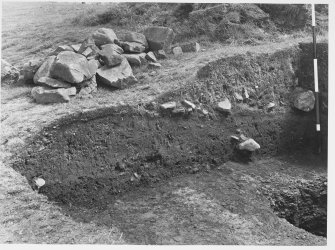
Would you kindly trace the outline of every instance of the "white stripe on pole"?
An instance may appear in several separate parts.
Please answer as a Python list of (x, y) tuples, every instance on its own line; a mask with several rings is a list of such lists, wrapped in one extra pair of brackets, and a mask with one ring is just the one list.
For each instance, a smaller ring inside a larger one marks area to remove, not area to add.
[(320, 124), (316, 124), (316, 131), (320, 131)]
[(315, 26), (315, 11), (314, 4), (312, 4), (312, 26)]
[(315, 92), (319, 92), (318, 87), (318, 69), (317, 64), (318, 66), (317, 59), (313, 59), (314, 65), (314, 80), (315, 88)]

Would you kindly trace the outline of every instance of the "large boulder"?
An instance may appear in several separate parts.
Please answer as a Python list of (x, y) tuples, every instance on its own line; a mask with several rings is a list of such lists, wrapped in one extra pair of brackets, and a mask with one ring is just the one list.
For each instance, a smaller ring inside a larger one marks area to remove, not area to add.
[(57, 89), (50, 89), (43, 87), (34, 87), (31, 92), (32, 97), (34, 98), (36, 102), (41, 104), (58, 103), (62, 103), (69, 102), (70, 98), (70, 94), (72, 93), (71, 87), (70, 89), (61, 88)]
[(151, 51), (147, 53), (145, 57), (147, 60), (155, 63), (157, 62), (157, 60), (153, 52)]
[(137, 82), (137, 80), (133, 74), (131, 67), (128, 62), (126, 58), (124, 58), (121, 63), (120, 65), (111, 68), (107, 66), (102, 67), (97, 70), (97, 74), (98, 78), (97, 79), (98, 83), (100, 83), (114, 87), (122, 89)]
[(122, 42), (120, 43), (122, 47), (125, 52), (134, 53), (140, 53), (144, 52), (146, 48), (141, 43), (133, 42)]
[(146, 54), (145, 53), (141, 53), (139, 54), (123, 54), (123, 55), (128, 61), (130, 65), (135, 66), (140, 66), (146, 63), (147, 61), (145, 57), (146, 57)]
[(89, 65), (87, 59), (83, 55), (73, 52), (65, 51), (58, 54), (52, 67), (50, 71), (51, 77), (59, 79), (71, 83), (79, 83), (83, 81), (92, 77), (92, 75), (89, 70)]
[(50, 77), (50, 71), (53, 66), (54, 62), (55, 62), (56, 56), (49, 56), (43, 63), (39, 68), (35, 74), (33, 80), (35, 84), (38, 84), (38, 80), (42, 77)]
[(19, 78), (19, 70), (13, 66), (9, 63), (2, 59), (1, 60), (1, 84), (11, 84), (16, 83)]
[(115, 44), (106, 44), (102, 46), (101, 47), (102, 50), (106, 49), (110, 50), (111, 49), (120, 54), (123, 54), (124, 52), (124, 51), (119, 45)]
[(117, 40), (117, 36), (116, 35), (112, 29), (104, 28), (100, 28), (92, 34), (92, 37), (96, 45), (100, 47), (101, 46), (105, 44), (114, 43), (115, 40)]
[(300, 110), (307, 112), (313, 110), (315, 103), (315, 98), (314, 93), (310, 90), (305, 90), (299, 87), (295, 89), (292, 94), (293, 103), (294, 107)]
[(119, 53), (114, 50), (116, 49), (111, 46), (105, 46), (99, 53), (101, 59), (104, 63), (107, 66), (112, 67), (118, 65), (122, 62), (123, 58)]
[(25, 84), (26, 83), (33, 83), (33, 80), (34, 76), (43, 63), (43, 60), (33, 59), (35, 60), (31, 60), (24, 64), (22, 69), (20, 73)]
[(148, 47), (148, 43), (146, 38), (144, 34), (140, 33), (132, 32), (128, 31), (123, 34), (122, 39), (125, 42), (135, 42), (140, 44), (144, 46), (146, 50)]
[(166, 27), (158, 26), (153, 26), (146, 29), (145, 28), (144, 34), (148, 42), (148, 43), (150, 50), (155, 51), (162, 49), (166, 51), (170, 51), (170, 48), (173, 41), (175, 37), (175, 34), (172, 29)]
[(38, 80), (38, 84), (44, 86), (54, 88), (70, 88), (72, 84), (64, 82), (59, 80), (48, 77), (40, 77)]

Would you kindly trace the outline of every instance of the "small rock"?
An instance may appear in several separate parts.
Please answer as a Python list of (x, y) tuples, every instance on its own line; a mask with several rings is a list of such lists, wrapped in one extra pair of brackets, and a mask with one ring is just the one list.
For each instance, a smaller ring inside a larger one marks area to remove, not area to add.
[(41, 77), (40, 79), (39, 77), (38, 84), (39, 84), (46, 87), (57, 88), (71, 88), (71, 84), (66, 82), (55, 79), (48, 77)]
[(159, 63), (155, 63), (151, 62), (148, 64), (148, 68), (151, 69), (157, 68), (161, 68), (163, 66)]
[(267, 110), (271, 110), (275, 107), (275, 103), (271, 102), (267, 105)]
[(230, 112), (232, 107), (232, 106), (228, 98), (225, 98), (225, 99), (217, 104), (217, 109), (222, 112)]
[(23, 68), (20, 73), (23, 75), (23, 79), (24, 83), (33, 83), (33, 80), (34, 76), (39, 68), (40, 68), (43, 63), (43, 60), (30, 60), (30, 61), (24, 64), (23, 67)]
[(34, 87), (31, 92), (32, 97), (34, 98), (36, 102), (41, 104), (56, 103), (64, 103), (69, 101), (70, 99), (69, 94), (69, 90), (63, 88), (53, 89), (47, 89), (43, 87)]
[(128, 61), (130, 65), (135, 66), (139, 66), (137, 67), (141, 66), (147, 62), (147, 60), (145, 58), (146, 54), (145, 53), (142, 53), (138, 54), (123, 54), (123, 55)]
[(92, 37), (94, 41), (97, 46), (101, 46), (107, 44), (114, 43), (115, 40), (117, 40), (117, 36), (116, 35), (112, 29), (104, 28), (100, 28), (92, 34)]
[(242, 95), (238, 94), (240, 93), (234, 92), (234, 96), (237, 101), (243, 101), (243, 99)]
[(158, 59), (166, 59), (167, 57), (167, 56), (164, 50), (158, 50), (156, 53), (157, 60)]
[(163, 110), (167, 110), (176, 108), (177, 104), (176, 102), (169, 102), (165, 103), (160, 105), (160, 106)]
[(241, 133), (240, 135), (240, 139), (243, 141), (245, 141), (249, 139), (249, 138), (245, 136), (245, 135)]
[(250, 138), (250, 139), (247, 140), (239, 144), (238, 148), (240, 149), (238, 150), (245, 150), (253, 152), (254, 151), (258, 149), (260, 149), (260, 145), (257, 142)]
[(157, 61), (157, 60), (153, 52), (151, 51), (147, 53), (145, 58), (149, 61), (156, 63)]
[(158, 73), (155, 71), (151, 71), (149, 74), (149, 76), (154, 76)]
[(177, 107), (179, 108), (174, 108), (172, 111), (173, 114), (178, 115), (182, 115), (186, 113), (186, 112), (185, 108), (181, 107)]
[(160, 26), (151, 26), (144, 30), (144, 34), (148, 42), (149, 48), (153, 51), (157, 51), (161, 49), (166, 50), (164, 51), (169, 51), (171, 46), (172, 41), (174, 40), (175, 34), (172, 29), (166, 27)]
[(314, 109), (315, 102), (315, 98), (314, 93), (310, 90), (303, 90), (302, 88), (298, 88), (293, 91), (293, 101), (294, 107), (298, 109), (303, 111), (308, 112)]
[(172, 50), (172, 51), (175, 56), (183, 54), (183, 51), (181, 47), (177, 46), (178, 47), (174, 47)]
[(33, 180), (38, 189), (45, 185), (46, 184), (45, 180), (39, 177), (35, 177), (34, 179), (33, 177)]
[(49, 56), (43, 63), (39, 68), (35, 74), (33, 80), (35, 84), (38, 84), (38, 80), (42, 77), (50, 77), (50, 71), (52, 68), (56, 58), (56, 56)]
[(124, 52), (124, 51), (121, 47), (116, 44), (106, 44), (101, 46), (101, 50), (104, 50), (105, 49), (109, 51), (109, 50), (113, 50), (117, 53), (119, 54), (123, 54)]
[(200, 51), (200, 44), (196, 42), (188, 42), (190, 43), (185, 43), (180, 45), (180, 48), (181, 46), (183, 52), (196, 52)]
[(248, 89), (244, 88), (242, 90), (242, 95), (243, 99), (249, 99), (249, 95), (247, 90)]
[(51, 55), (58, 55), (60, 52), (65, 51), (74, 51), (72, 47), (67, 45), (61, 45), (63, 46), (58, 46), (56, 49)]
[(144, 52), (146, 48), (142, 44), (135, 42), (123, 42), (122, 41), (121, 46), (125, 52), (134, 53), (140, 53)]
[(85, 56), (85, 57), (89, 57), (89, 56), (93, 55), (93, 50), (89, 47), (87, 47), (81, 54)]
[(240, 140), (240, 138), (234, 135), (230, 136), (231, 139), (238, 141)]
[(1, 60), (1, 84), (12, 84), (17, 82), (20, 74), (18, 69), (13, 66), (9, 63), (2, 59)]
[(196, 108), (196, 105), (189, 101), (185, 100), (182, 101), (182, 102), (186, 107), (194, 109)]

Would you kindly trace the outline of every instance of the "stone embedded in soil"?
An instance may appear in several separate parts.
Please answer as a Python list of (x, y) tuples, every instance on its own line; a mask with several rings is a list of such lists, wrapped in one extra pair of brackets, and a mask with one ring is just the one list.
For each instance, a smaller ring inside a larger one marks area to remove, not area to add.
[(47, 89), (43, 87), (34, 87), (31, 92), (32, 97), (34, 98), (36, 102), (41, 104), (58, 103), (62, 103), (69, 102), (70, 99), (69, 94), (73, 91), (68, 89), (63, 88), (55, 89)]
[(228, 98), (225, 98), (224, 100), (218, 103), (216, 108), (217, 108), (218, 111), (225, 112), (230, 112), (232, 107), (232, 106)]
[(178, 47), (174, 47), (172, 50), (172, 51), (175, 56), (183, 54), (183, 51), (181, 47), (177, 46)]
[(275, 107), (275, 103), (271, 102), (265, 107), (269, 110), (271, 110)]
[(157, 60), (153, 52), (151, 51), (147, 53), (145, 58), (149, 61), (156, 63), (157, 61)]
[(128, 61), (130, 65), (135, 66), (140, 66), (146, 63), (147, 60), (145, 58), (146, 54), (145, 53), (142, 53), (138, 54), (123, 54), (123, 55)]
[(35, 84), (38, 84), (38, 80), (42, 77), (50, 77), (50, 71), (53, 66), (54, 62), (55, 62), (56, 56), (49, 56), (43, 63), (39, 68), (35, 74), (33, 80)]
[(124, 53), (124, 51), (119, 45), (115, 44), (106, 44), (102, 46), (101, 45), (101, 50), (107, 49), (108, 50), (113, 50), (117, 53), (122, 54)]
[(130, 85), (134, 84), (138, 81), (137, 80), (133, 74), (131, 67), (128, 62), (126, 58), (123, 58), (121, 64), (112, 68), (105, 66), (102, 67), (97, 70), (98, 80), (97, 78), (98, 83), (100, 83), (114, 87), (122, 89), (127, 87)]
[(293, 95), (293, 101), (294, 107), (300, 110), (307, 112), (313, 110), (315, 103), (315, 98), (314, 94), (311, 90), (307, 90), (307, 91), (301, 88), (298, 88), (294, 90)]
[(233, 135), (229, 137), (234, 140), (239, 141), (241, 139), (237, 136)]
[(187, 43), (181, 44), (180, 47), (181, 47), (183, 52), (196, 52), (200, 51), (200, 44), (196, 42), (189, 42)]
[(157, 59), (166, 59), (167, 57), (167, 56), (164, 50), (158, 50), (155, 54)]
[(177, 109), (177, 107), (173, 109), (172, 112), (173, 114), (178, 115), (182, 115), (186, 113), (186, 109), (183, 107), (178, 107)]
[(242, 95), (238, 94), (240, 93), (234, 92), (234, 96), (237, 101), (243, 101), (243, 99)]
[(71, 84), (66, 82), (55, 79), (48, 77), (41, 77), (40, 79), (39, 77), (38, 84), (39, 84), (46, 87), (57, 88), (71, 88)]
[(140, 44), (146, 48), (147, 50), (148, 46), (148, 43), (146, 38), (144, 34), (135, 32), (127, 31), (122, 35), (121, 40), (127, 42), (135, 42)]
[(114, 50), (114, 48), (110, 46), (104, 46), (101, 51), (99, 51), (100, 58), (102, 59), (105, 65), (111, 67), (121, 64), (122, 60), (123, 60), (123, 56), (122, 56)]
[(195, 109), (196, 107), (196, 105), (191, 102), (187, 100), (183, 100), (182, 103), (183, 104), (187, 107), (190, 108)]
[(125, 52), (132, 53), (140, 53), (144, 52), (146, 48), (142, 44), (135, 42), (120, 42), (121, 46)]
[(144, 30), (144, 34), (148, 42), (148, 43), (150, 50), (155, 51), (162, 49), (166, 51), (170, 51), (171, 44), (174, 40), (175, 34), (172, 29), (166, 27), (160, 26), (152, 26)]
[(164, 110), (171, 110), (175, 108), (176, 108), (177, 104), (176, 102), (172, 101), (173, 102), (168, 102), (160, 105), (160, 107)]
[(260, 149), (260, 145), (257, 142), (250, 138), (239, 144), (238, 148), (240, 149), (238, 150), (246, 150), (252, 152), (258, 149)]
[(50, 71), (50, 75), (55, 78), (63, 80), (70, 83), (79, 83), (87, 79), (90, 79), (92, 76), (89, 70), (89, 65), (87, 59), (83, 55), (73, 52), (65, 51), (58, 54), (52, 67)]
[(248, 89), (244, 88), (242, 90), (242, 95), (243, 99), (249, 99), (249, 95), (247, 90)]
[(116, 35), (112, 29), (104, 28), (100, 28), (92, 34), (92, 37), (94, 41), (97, 46), (101, 46), (107, 44), (114, 43), (115, 40), (117, 40), (117, 36)]
[(160, 68), (163, 66), (159, 63), (155, 63), (151, 62), (148, 64), (148, 68), (151, 69)]

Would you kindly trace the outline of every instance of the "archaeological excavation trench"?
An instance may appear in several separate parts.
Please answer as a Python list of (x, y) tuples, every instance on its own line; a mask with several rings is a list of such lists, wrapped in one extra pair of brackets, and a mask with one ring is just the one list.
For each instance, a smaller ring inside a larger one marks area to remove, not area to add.
[[(271, 112), (256, 108), (254, 103), (235, 104), (230, 115), (222, 114), (210, 108), (210, 93), (220, 91), (227, 93), (234, 91), (230, 86), (251, 86), (257, 84), (259, 89), (273, 89), (272, 93), (265, 92), (257, 96), (256, 105), (260, 105), (271, 97), (278, 101), (286, 102), (297, 78), (304, 87), (309, 88), (312, 83), (312, 77), (309, 52), (310, 44), (306, 44), (296, 48), (277, 52), (273, 54), (246, 55), (220, 59), (205, 66), (198, 71), (197, 87), (184, 86), (181, 91), (166, 94), (156, 100), (158, 104), (168, 100), (181, 98), (179, 92), (183, 92), (207, 106), (210, 112), (208, 116), (195, 112), (175, 115), (150, 108), (147, 104), (137, 107), (122, 106), (69, 116), (51, 124), (32, 140), (13, 167), (27, 178), (28, 182), (33, 186), (32, 179), (40, 175), (47, 183), (39, 191), (54, 201), (67, 205), (90, 209), (95, 208), (104, 209), (120, 194), (135, 191), (140, 187), (153, 186), (161, 181), (185, 174), (200, 173), (216, 168), (228, 161), (243, 161), (243, 156), (236, 148), (236, 144), (231, 138), (238, 128), (247, 136), (258, 142), (262, 146), (253, 156), (257, 158), (303, 152), (310, 154), (315, 151), (315, 113), (298, 111), (284, 105)], [(313, 188), (304, 187), (298, 190), (299, 195), (288, 195), (278, 192), (271, 195), (273, 211), (280, 217), (285, 218), (291, 223), (317, 235), (326, 236), (326, 212), (327, 188), (324, 181), (310, 184)], [(329, 59), (322, 57), (320, 61), (320, 79), (322, 99), (327, 104), (327, 79), (325, 63)], [(327, 132), (327, 111), (322, 113), (322, 139), (323, 151), (326, 158)], [(318, 51), (326, 51), (327, 45), (321, 44)], [(312, 188), (314, 193), (309, 193)]]

